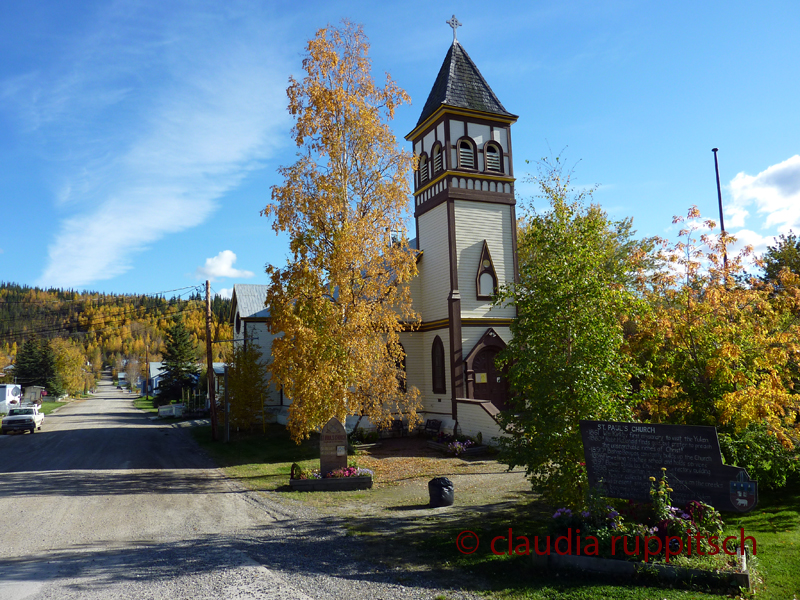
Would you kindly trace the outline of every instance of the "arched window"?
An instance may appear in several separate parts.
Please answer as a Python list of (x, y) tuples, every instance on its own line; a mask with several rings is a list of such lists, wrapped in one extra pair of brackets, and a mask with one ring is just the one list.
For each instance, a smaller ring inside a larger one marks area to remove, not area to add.
[(490, 300), (497, 292), (498, 279), (489, 250), (487, 241), (484, 240), (477, 271), (476, 278), (477, 300)]
[(427, 182), (429, 178), (428, 167), (428, 163), (427, 156), (424, 154), (420, 156), (419, 163), (419, 172), (420, 186)]
[(475, 169), (475, 156), (473, 144), (468, 139), (463, 139), (458, 142), (458, 146), (459, 168), (464, 169)]
[(439, 173), (443, 171), (443, 155), (441, 150), (441, 146), (437, 143), (434, 147), (432, 153), (432, 173), (434, 176)]
[(238, 312), (237, 312), (235, 320), (235, 330), (237, 334), (239, 334), (241, 329), (241, 322), (240, 317)]
[(433, 393), (440, 394), (446, 393), (445, 362), (445, 357), (443, 344), (441, 338), (437, 335), (433, 341), (432, 350), (432, 375)]
[(480, 275), (479, 282), (479, 296), (493, 296), (495, 289), (495, 280), (490, 272), (484, 272)]
[(485, 162), (485, 170), (493, 172), (502, 172), (502, 158), (500, 148), (496, 145), (488, 142), (484, 148)]

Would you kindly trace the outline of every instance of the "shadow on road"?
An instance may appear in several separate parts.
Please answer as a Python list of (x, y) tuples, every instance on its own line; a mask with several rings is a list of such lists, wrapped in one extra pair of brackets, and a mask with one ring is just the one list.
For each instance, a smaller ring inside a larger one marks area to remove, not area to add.
[(183, 470), (178, 477), (173, 471), (119, 472), (68, 470), (60, 471), (26, 472), (4, 474), (0, 480), (0, 498), (6, 498), (36, 496), (85, 496), (153, 494), (235, 493), (226, 486), (214, 485), (223, 479), (221, 475), (216, 479), (209, 471), (199, 470), (195, 474)]

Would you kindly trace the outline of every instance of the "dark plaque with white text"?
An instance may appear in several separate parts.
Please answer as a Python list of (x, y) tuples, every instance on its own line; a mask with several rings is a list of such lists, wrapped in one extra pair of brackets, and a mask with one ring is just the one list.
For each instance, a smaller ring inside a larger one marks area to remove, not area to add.
[(757, 503), (757, 483), (751, 480), (744, 469), (723, 464), (715, 427), (702, 426), (631, 423), (603, 421), (580, 421), (580, 427), (589, 482), (593, 487), (602, 482), (603, 495), (613, 497), (645, 502), (650, 501), (650, 477), (660, 478), (664, 466), (672, 493), (673, 505), (682, 506), (692, 500), (703, 501), (720, 510), (743, 512), (751, 511)]

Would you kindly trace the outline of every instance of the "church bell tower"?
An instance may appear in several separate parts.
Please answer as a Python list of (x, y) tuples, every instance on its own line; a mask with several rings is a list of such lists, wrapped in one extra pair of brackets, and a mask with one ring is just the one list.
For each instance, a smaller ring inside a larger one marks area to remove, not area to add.
[[(417, 248), (422, 251), (419, 267), (419, 302), (415, 302), (422, 318), (423, 356), (432, 356), (432, 374), (426, 389), (422, 389), (425, 408), (435, 414), (451, 414), (457, 422), (459, 406), (469, 400), (492, 403), (502, 409), (504, 376), (494, 371), (493, 357), (510, 337), (509, 325), (515, 313), (513, 307), (492, 306), (491, 299), (499, 286), (513, 282), (517, 276), (516, 225), (511, 127), (518, 117), (506, 110), (456, 38), (456, 28), (461, 24), (453, 17), (448, 23), (453, 29), (453, 40), (415, 127), (406, 137), (418, 159), (418, 168), (414, 175), (414, 212), (417, 235)], [(437, 374), (437, 350), (443, 348), (443, 377)], [(443, 411), (442, 396), (449, 401), (449, 410)]]

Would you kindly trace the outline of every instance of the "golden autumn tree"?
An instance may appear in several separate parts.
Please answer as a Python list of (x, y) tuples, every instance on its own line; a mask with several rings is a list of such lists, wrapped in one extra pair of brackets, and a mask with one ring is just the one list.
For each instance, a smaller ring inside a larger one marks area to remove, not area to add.
[(68, 394), (79, 394), (94, 385), (94, 378), (84, 368), (86, 361), (83, 350), (77, 343), (61, 338), (55, 338), (49, 342), (55, 361), (56, 373), (64, 392)]
[(273, 340), (271, 378), (291, 400), (288, 427), (297, 442), (334, 416), (343, 421), (348, 414), (363, 414), (376, 423), (387, 423), (394, 414), (405, 414), (414, 423), (420, 394), (414, 387), (403, 391), (402, 350), (398, 336), (405, 323), (416, 321), (407, 284), (416, 273), (415, 257), (406, 240), (404, 218), (409, 193), (408, 176), (413, 157), (399, 149), (388, 123), (397, 107), (410, 99), (387, 73), (384, 85), (377, 85), (370, 74), (369, 43), (361, 27), (344, 21), (340, 27), (321, 28), (307, 46), (303, 64), (306, 75), (302, 80), (291, 79), (287, 91), (290, 112), (296, 120), (291, 134), (299, 149), (295, 164), (279, 169), (285, 182), (272, 188), (271, 201), (261, 213), (274, 219), (273, 230), (289, 234), (291, 258), (285, 268), (267, 267), (271, 282), (266, 302), (271, 312), (271, 332), (282, 335)]
[(734, 239), (727, 235), (712, 235), (713, 221), (704, 221), (694, 206), (685, 218), (677, 216), (673, 222), (682, 224), (681, 242), (662, 248), (656, 260), (657, 268), (642, 274), (640, 291), (649, 300), (650, 310), (637, 324), (636, 332), (631, 339), (631, 349), (643, 368), (640, 381), (643, 401), (638, 408), (640, 418), (648, 421), (718, 426), (722, 433), (740, 437), (750, 425), (757, 424), (788, 450), (794, 448), (800, 436), (800, 395), (795, 388), (800, 354), (800, 277), (788, 271), (782, 272), (779, 283), (763, 283), (745, 274), (745, 259), (751, 255), (750, 248), (735, 254), (728, 249)]

